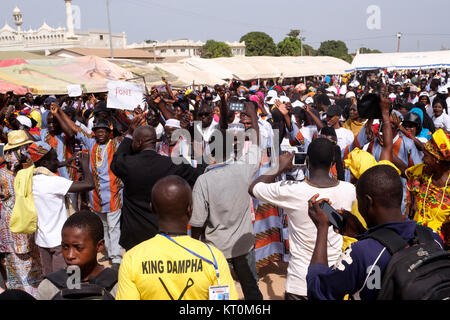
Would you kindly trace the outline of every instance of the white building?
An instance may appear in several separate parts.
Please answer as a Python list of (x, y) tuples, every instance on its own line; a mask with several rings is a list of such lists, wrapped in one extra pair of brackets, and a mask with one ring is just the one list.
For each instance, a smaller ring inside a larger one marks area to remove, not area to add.
[[(170, 40), (163, 42), (156, 41), (150, 42), (134, 43), (128, 46), (128, 48), (141, 49), (154, 53), (159, 56), (166, 58), (175, 58), (198, 57), (200, 56), (200, 49), (205, 43), (201, 41), (196, 41), (185, 39), (181, 39), (177, 40)], [(233, 56), (245, 56), (245, 42), (236, 42), (226, 42), (231, 48)]]
[[(40, 28), (36, 29), (22, 30), (23, 18), (21, 10), (16, 7), (13, 11), (14, 24), (16, 25), (17, 29), (12, 28), (7, 22), (0, 30), (0, 51), (9, 51), (13, 50), (24, 51), (29, 51), (38, 53), (51, 52), (65, 48), (76, 48), (80, 47), (95, 48), (110, 48), (110, 43), (109, 32), (101, 30), (89, 30), (85, 32), (75, 31), (74, 28), (71, 4), (71, 0), (65, 0), (67, 24), (67, 29), (62, 27), (52, 28), (45, 21)], [(113, 48), (124, 49), (127, 47), (127, 37), (124, 32), (120, 34), (112, 34), (112, 40)]]

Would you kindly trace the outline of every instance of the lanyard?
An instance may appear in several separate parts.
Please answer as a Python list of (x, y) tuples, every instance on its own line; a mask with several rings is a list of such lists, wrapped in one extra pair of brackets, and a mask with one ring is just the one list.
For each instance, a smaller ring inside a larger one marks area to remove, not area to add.
[(228, 163), (225, 162), (225, 163), (218, 165), (215, 166), (210, 168), (207, 168), (205, 172), (207, 172), (220, 168), (224, 167), (230, 164)]
[(163, 233), (160, 233), (160, 234), (173, 242), (190, 253), (201, 259), (210, 264), (214, 266), (215, 269), (218, 282), (218, 285), (220, 285), (220, 279), (218, 265), (214, 255), (209, 245), (205, 243), (205, 244), (211, 252), (214, 262), (211, 261), (201, 256), (185, 247), (180, 244), (174, 240), (174, 239), (167, 235)]

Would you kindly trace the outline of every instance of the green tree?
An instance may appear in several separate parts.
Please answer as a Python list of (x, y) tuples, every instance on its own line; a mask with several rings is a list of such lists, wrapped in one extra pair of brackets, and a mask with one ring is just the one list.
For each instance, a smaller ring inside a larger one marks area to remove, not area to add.
[(348, 53), (348, 49), (346, 45), (343, 41), (337, 40), (339, 41), (333, 40), (329, 40), (321, 43), (320, 47), (317, 51), (317, 55), (322, 56), (330, 56), (342, 59), (348, 62), (351, 62), (352, 58), (351, 57)]
[(240, 42), (245, 41), (246, 50), (246, 56), (272, 56), (276, 55), (276, 46), (272, 38), (267, 34), (263, 32), (250, 32), (241, 37)]
[(289, 37), (287, 37), (277, 44), (277, 54), (281, 56), (300, 56), (301, 54), (301, 41), (297, 38)]
[(382, 52), (376, 49), (371, 49), (363, 47), (360, 48), (360, 53), (382, 53)]
[(317, 54), (317, 50), (315, 50), (312, 46), (305, 44), (303, 44), (303, 55), (306, 56), (316, 56)]
[(210, 58), (227, 57), (231, 57), (232, 55), (232, 51), (230, 46), (224, 42), (217, 41), (213, 40), (207, 40), (205, 44), (202, 46), (200, 50), (201, 58)]
[(293, 38), (298, 38), (301, 32), (300, 30), (296, 29), (291, 29), (289, 33), (287, 35), (288, 37)]

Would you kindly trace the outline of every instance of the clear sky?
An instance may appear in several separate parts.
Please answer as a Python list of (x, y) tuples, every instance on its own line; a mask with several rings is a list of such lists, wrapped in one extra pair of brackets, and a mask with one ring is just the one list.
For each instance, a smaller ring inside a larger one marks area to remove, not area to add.
[[(305, 43), (317, 49), (321, 41), (330, 40), (343, 40), (351, 52), (355, 52), (358, 47), (366, 47), (394, 53), (397, 49), (397, 31), (402, 33), (400, 51), (427, 51), (445, 49), (450, 49), (450, 0), (317, 0), (313, 1), (293, 0), (229, 0), (225, 1), (211, 0), (110, 0), (110, 8), (112, 31), (116, 33), (126, 32), (128, 44), (149, 39), (161, 41), (172, 40), (184, 38), (204, 41), (211, 39), (222, 41), (238, 41), (241, 36), (251, 31), (262, 31), (270, 35), (276, 43), (282, 40), (291, 28), (304, 30)], [(23, 11), (23, 29), (36, 28), (40, 27), (44, 21), (52, 27), (66, 26), (66, 20), (64, 0), (1, 0), (1, 8), (0, 24), (7, 22), (14, 27), (12, 15), (12, 11), (16, 5)], [(80, 25), (82, 31), (93, 29), (107, 30), (106, 0), (73, 0), (71, 4), (79, 6), (81, 14)], [(378, 24), (373, 10), (367, 14), (367, 8), (373, 4), (379, 8)], [(373, 26), (380, 29), (368, 29), (367, 20), (371, 21)]]

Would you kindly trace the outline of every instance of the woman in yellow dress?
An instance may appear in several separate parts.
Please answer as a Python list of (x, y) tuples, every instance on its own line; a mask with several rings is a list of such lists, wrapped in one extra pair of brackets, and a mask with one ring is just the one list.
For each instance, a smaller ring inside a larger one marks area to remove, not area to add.
[(448, 248), (450, 240), (449, 235), (445, 232), (450, 222), (450, 135), (441, 128), (433, 134), (431, 139), (424, 145), (425, 150), (424, 152), (423, 163), (412, 167), (406, 170), (406, 175), (408, 179), (407, 186), (411, 194), (410, 210), (414, 212), (411, 215), (418, 223), (433, 229), (439, 234)]

